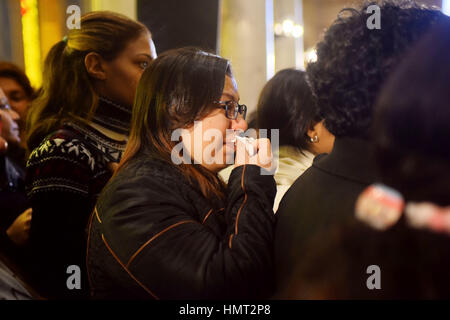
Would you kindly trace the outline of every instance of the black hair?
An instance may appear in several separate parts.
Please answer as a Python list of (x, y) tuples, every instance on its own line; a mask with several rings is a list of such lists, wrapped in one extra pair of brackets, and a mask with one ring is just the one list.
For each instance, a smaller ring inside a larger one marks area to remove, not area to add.
[(134, 158), (145, 153), (162, 159), (181, 171), (193, 185), (198, 186), (207, 200), (224, 197), (224, 186), (216, 174), (199, 165), (182, 164), (178, 166), (172, 163), (171, 152), (176, 143), (170, 139), (173, 131), (179, 128), (185, 128), (209, 114), (217, 106), (213, 103), (219, 100), (224, 89), (226, 76), (233, 78), (230, 62), (221, 57), (194, 47), (187, 47), (167, 51), (158, 56), (144, 72), (139, 83), (134, 104), (130, 137), (123, 157), (116, 172), (128, 164)]
[(411, 52), (386, 84), (379, 97), (374, 118), (373, 137), (376, 147), (377, 161), (383, 181), (402, 192), (408, 200), (436, 202), (441, 205), (450, 205), (450, 87), (449, 83), (450, 67), (450, 18), (444, 24), (436, 26)]
[(307, 134), (308, 129), (319, 120), (313, 96), (306, 80), (306, 72), (293, 69), (286, 69), (278, 72), (264, 87), (260, 95), (257, 107), (257, 126), (261, 129), (268, 129), (268, 137), (270, 134), (270, 129), (279, 129), (279, 146), (288, 145), (296, 147), (302, 150), (307, 150), (309, 146), (309, 142)]
[(33, 100), (35, 96), (35, 92), (31, 85), (29, 80), (24, 71), (14, 64), (10, 63), (11, 62), (0, 61), (0, 77), (9, 78), (15, 80), (24, 90), (28, 100)]
[[(308, 76), (313, 92), (317, 96), (320, 115), (325, 119), (325, 127), (336, 136), (350, 136), (360, 138), (368, 138), (372, 119), (373, 107), (380, 88), (388, 76), (401, 60), (406, 49), (410, 48), (429, 28), (437, 22), (448, 18), (442, 12), (417, 5), (412, 1), (371, 1), (364, 4), (361, 9), (344, 9), (338, 18), (325, 33), (324, 40), (317, 45), (317, 61), (308, 65), (307, 70)], [(380, 8), (381, 22), (381, 29), (368, 29), (367, 22), (372, 13), (366, 13), (367, 7), (373, 4), (378, 4)]]

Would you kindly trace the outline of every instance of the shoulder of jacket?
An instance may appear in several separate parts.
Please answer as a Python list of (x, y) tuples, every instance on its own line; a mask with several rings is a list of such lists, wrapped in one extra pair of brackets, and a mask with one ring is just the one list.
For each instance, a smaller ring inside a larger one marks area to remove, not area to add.
[(322, 160), (326, 158), (328, 155), (327, 153), (323, 153), (318, 155), (313, 159), (313, 164), (317, 164), (318, 163)]
[(151, 185), (161, 186), (161, 184), (168, 185), (174, 185), (178, 187), (188, 184), (187, 180), (177, 168), (161, 160), (152, 158), (145, 159), (144, 157), (139, 157), (141, 158), (134, 159), (119, 172), (116, 177), (119, 181), (125, 181), (131, 178), (136, 178), (141, 181), (145, 181), (148, 180)]

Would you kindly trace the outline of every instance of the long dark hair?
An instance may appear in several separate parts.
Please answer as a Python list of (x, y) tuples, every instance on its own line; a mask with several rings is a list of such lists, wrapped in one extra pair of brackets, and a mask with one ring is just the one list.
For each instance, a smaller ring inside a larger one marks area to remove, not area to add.
[(148, 29), (142, 24), (119, 14), (108, 12), (94, 12), (84, 15), (81, 19), (81, 29), (73, 29), (68, 33), (67, 38), (54, 45), (47, 56), (45, 62), (43, 78), (43, 85), (38, 97), (31, 106), (27, 121), (27, 141), (29, 152), (38, 146), (44, 137), (56, 129), (68, 120), (74, 120), (85, 121), (93, 116), (98, 102), (98, 97), (94, 90), (90, 77), (85, 66), (85, 58), (88, 53), (95, 52), (102, 56), (105, 60), (110, 61), (117, 57), (126, 47), (128, 43), (136, 39), (143, 33), (149, 33)]
[(167, 51), (154, 60), (143, 74), (138, 86), (133, 110), (131, 131), (127, 148), (117, 171), (124, 167), (128, 162), (140, 154), (146, 153), (157, 157), (178, 168), (193, 185), (199, 186), (202, 193), (208, 200), (224, 197), (223, 190), (223, 182), (212, 172), (200, 165), (192, 164), (184, 164), (176, 165), (172, 163), (171, 152), (176, 142), (171, 141), (172, 132), (176, 129), (186, 127), (203, 118), (214, 108), (213, 103), (221, 97), (225, 82), (225, 75), (232, 77), (232, 73), (229, 61), (218, 56), (207, 53), (199, 49), (190, 47)]
[(260, 95), (257, 107), (256, 122), (257, 127), (261, 129), (268, 129), (268, 134), (270, 134), (270, 129), (279, 129), (279, 146), (288, 145), (296, 147), (301, 150), (307, 150), (310, 145), (307, 134), (309, 128), (316, 123), (320, 121), (316, 108), (315, 101), (306, 80), (306, 75), (303, 71), (292, 69), (286, 69), (278, 72), (264, 87)]

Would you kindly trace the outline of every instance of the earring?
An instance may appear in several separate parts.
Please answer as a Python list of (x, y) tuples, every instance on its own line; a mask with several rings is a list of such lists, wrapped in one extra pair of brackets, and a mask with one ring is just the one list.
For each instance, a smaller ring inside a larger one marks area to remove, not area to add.
[(316, 143), (320, 140), (319, 139), (318, 135), (315, 135), (314, 138), (310, 138), (311, 143)]

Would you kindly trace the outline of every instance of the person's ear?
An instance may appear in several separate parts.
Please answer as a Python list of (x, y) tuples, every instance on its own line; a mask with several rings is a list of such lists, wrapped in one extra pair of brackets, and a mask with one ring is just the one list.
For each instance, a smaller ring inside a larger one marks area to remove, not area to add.
[(320, 122), (315, 122), (311, 123), (308, 130), (307, 129), (307, 134), (311, 143), (316, 143), (319, 141), (320, 129)]
[(106, 80), (106, 74), (105, 70), (104, 61), (101, 56), (97, 53), (93, 52), (89, 52), (86, 56), (84, 61), (86, 69), (89, 75), (95, 79), (100, 80)]

